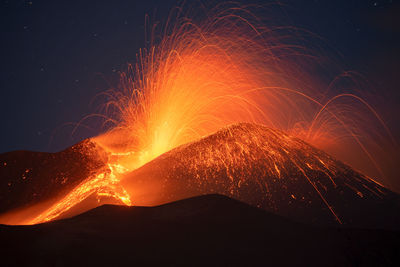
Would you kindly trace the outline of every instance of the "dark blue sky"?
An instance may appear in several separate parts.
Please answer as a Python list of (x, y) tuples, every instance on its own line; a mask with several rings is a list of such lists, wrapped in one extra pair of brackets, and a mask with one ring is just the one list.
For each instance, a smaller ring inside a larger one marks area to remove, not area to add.
[[(135, 61), (135, 55), (141, 47), (145, 47), (144, 36), (145, 13), (161, 21), (165, 20), (171, 7), (178, 5), (176, 1), (147, 0), (141, 1), (34, 1), (2, 0), (0, 6), (1, 33), (0, 90), (0, 104), (1, 124), (0, 153), (12, 150), (58, 151), (100, 131), (99, 125), (92, 124), (93, 131), (81, 127), (72, 135), (73, 125), (86, 115), (98, 111), (98, 102), (91, 103), (95, 96), (117, 82), (117, 71), (123, 68), (126, 63)], [(288, 18), (294, 26), (305, 28), (321, 36), (334, 48), (341, 53), (343, 62), (347, 67), (363, 73), (379, 91), (385, 100), (385, 104), (380, 108), (381, 112), (396, 136), (400, 136), (400, 99), (398, 71), (400, 67), (400, 1), (383, 0), (379, 1), (345, 0), (320, 1), (280, 0), (286, 5), (285, 10)], [(209, 4), (217, 1), (202, 1)]]

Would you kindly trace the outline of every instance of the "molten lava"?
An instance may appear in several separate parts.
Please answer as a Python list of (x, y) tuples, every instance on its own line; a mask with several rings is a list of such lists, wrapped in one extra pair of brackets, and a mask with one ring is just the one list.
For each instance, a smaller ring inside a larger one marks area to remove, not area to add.
[[(337, 80), (323, 87), (313, 71), (321, 64), (312, 60), (320, 55), (310, 53), (311, 49), (301, 44), (304, 40), (294, 40), (293, 27), (265, 27), (249, 11), (235, 7), (217, 11), (198, 24), (187, 18), (179, 17), (175, 23), (168, 24), (161, 41), (140, 52), (137, 63), (121, 75), (121, 90), (114, 90), (108, 94), (107, 110), (111, 111), (107, 122), (114, 123), (112, 129), (101, 135), (91, 139), (100, 155), (104, 155), (104, 166), (88, 177), (67, 194), (57, 198), (55, 202), (22, 222), (31, 224), (48, 221), (58, 217), (92, 195), (97, 195), (100, 205), (102, 197), (113, 198), (126, 205), (138, 204), (145, 205), (160, 203), (189, 195), (209, 193), (223, 193), (266, 208), (285, 210), (285, 205), (275, 205), (281, 199), (287, 201), (314, 201), (314, 193), (338, 222), (342, 220), (326, 195), (339, 185), (349, 188), (359, 197), (381, 196), (384, 189), (358, 173), (351, 179), (344, 178), (338, 183), (339, 176), (351, 171), (348, 167), (306, 144), (301, 139), (326, 151), (350, 142), (352, 150), (356, 150), (381, 172), (379, 166), (370, 149), (375, 140), (385, 139), (384, 135), (377, 134), (374, 125), (378, 125), (390, 135), (383, 121), (368, 103), (352, 91), (332, 95), (333, 88), (337, 86)], [(272, 128), (242, 124), (218, 131), (228, 125), (241, 122), (256, 123)], [(298, 179), (306, 182), (301, 190), (293, 187)], [(351, 79), (346, 79), (349, 84), (345, 89), (356, 86)], [(210, 144), (213, 139), (220, 141)], [(159, 157), (174, 148), (171, 152)]]

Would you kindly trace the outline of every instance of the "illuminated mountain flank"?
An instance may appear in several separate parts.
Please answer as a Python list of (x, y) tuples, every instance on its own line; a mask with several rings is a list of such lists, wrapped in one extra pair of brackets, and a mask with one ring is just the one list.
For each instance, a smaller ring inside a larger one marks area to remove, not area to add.
[(136, 205), (154, 205), (205, 193), (217, 193), (226, 195), (279, 214), (302, 221), (326, 224), (338, 222), (345, 224), (373, 225), (377, 223), (394, 224), (389, 217), (381, 218), (379, 214), (383, 212), (383, 202), (395, 194), (341, 162), (301, 140), (290, 136), (282, 132), (259, 125), (244, 123), (240, 123), (225, 128), (200, 140), (181, 146), (166, 153), (140, 168), (126, 175), (122, 180), (122, 184), (130, 194)]

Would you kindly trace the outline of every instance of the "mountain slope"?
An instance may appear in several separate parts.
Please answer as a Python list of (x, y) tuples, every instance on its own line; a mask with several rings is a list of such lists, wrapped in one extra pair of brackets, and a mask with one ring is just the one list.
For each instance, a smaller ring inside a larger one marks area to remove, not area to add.
[(105, 205), (72, 218), (33, 226), (0, 226), (0, 239), (2, 263), (6, 265), (73, 266), (160, 265), (211, 266), (252, 266), (256, 265), (285, 266), (372, 266), (376, 265), (395, 266), (399, 263), (399, 248), (396, 244), (400, 241), (399, 232), (375, 230), (358, 230), (327, 228), (319, 228), (300, 224), (220, 195), (207, 195), (184, 200), (156, 207), (132, 207)]
[(92, 174), (94, 171), (104, 167), (104, 160), (98, 152), (99, 151), (95, 144), (89, 140), (85, 140), (63, 151), (56, 153), (50, 153), (26, 151), (16, 151), (0, 154), (0, 214), (11, 210), (15, 208), (21, 208), (34, 205), (54, 198), (64, 194), (76, 186), (82, 181)]
[(335, 225), (339, 223), (351, 226), (366, 227), (398, 227), (400, 223), (398, 212), (400, 208), (398, 195), (385, 188), (322, 151), (297, 138), (292, 137), (280, 131), (271, 129), (261, 125), (240, 123), (225, 128), (211, 135), (194, 142), (181, 146), (166, 153), (138, 169), (128, 174), (122, 179), (122, 183), (131, 195), (136, 205), (155, 205), (197, 195), (215, 193), (226, 195), (275, 213), (298, 221), (323, 225)]

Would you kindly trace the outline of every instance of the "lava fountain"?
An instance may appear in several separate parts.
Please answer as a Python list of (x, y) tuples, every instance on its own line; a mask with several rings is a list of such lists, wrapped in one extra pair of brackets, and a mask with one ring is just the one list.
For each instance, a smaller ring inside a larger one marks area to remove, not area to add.
[[(181, 7), (172, 12), (159, 41), (153, 33), (149, 48), (140, 51), (137, 57), (137, 63), (128, 67), (121, 75), (120, 89), (105, 93), (108, 99), (106, 106), (107, 122), (113, 126), (105, 133), (91, 139), (100, 154), (105, 155), (104, 166), (88, 177), (68, 193), (58, 198), (55, 202), (23, 222), (30, 224), (48, 221), (58, 217), (92, 195), (111, 198), (127, 205), (135, 204), (135, 196), (141, 195), (140, 204), (145, 205), (154, 203), (129, 184), (135, 184), (134, 180), (125, 178), (128, 174), (170, 150), (208, 136), (229, 125), (243, 122), (261, 124), (293, 138), (297, 138), (328, 152), (336, 148), (350, 145), (352, 151), (374, 166), (378, 173), (382, 172), (373, 152), (379, 142), (391, 138), (390, 132), (375, 110), (356, 92), (361, 89), (349, 71), (324, 84), (324, 78), (315, 78), (323, 67), (322, 58), (312, 46), (306, 45), (306, 33), (292, 27), (271, 26), (267, 27), (247, 9), (236, 6), (214, 8), (201, 23), (182, 15)], [(274, 175), (263, 175), (257, 178), (257, 184), (264, 186), (276, 175), (280, 176), (282, 161), (275, 160), (272, 153), (267, 156), (272, 159), (265, 172), (273, 171)], [(304, 172), (303, 164), (296, 160), (290, 167), (301, 171), (339, 223), (340, 219), (317, 186)], [(312, 163), (329, 177), (336, 172), (334, 166), (326, 164), (320, 158), (313, 158)], [(197, 194), (212, 192), (230, 194), (226, 189), (217, 190), (205, 188)], [(236, 145), (238, 149), (246, 147), (246, 140), (242, 139)], [(178, 186), (184, 187), (196, 182), (188, 180)], [(210, 180), (219, 178), (197, 173)], [(250, 162), (242, 168), (252, 168), (254, 162)], [(363, 176), (368, 187), (373, 182)], [(360, 189), (354, 189), (355, 194), (364, 195)], [(379, 195), (383, 189), (370, 189)], [(157, 204), (170, 199), (159, 199)], [(153, 185), (150, 178), (148, 187)], [(289, 193), (295, 198), (296, 192)], [(278, 152), (275, 157), (283, 157)]]

